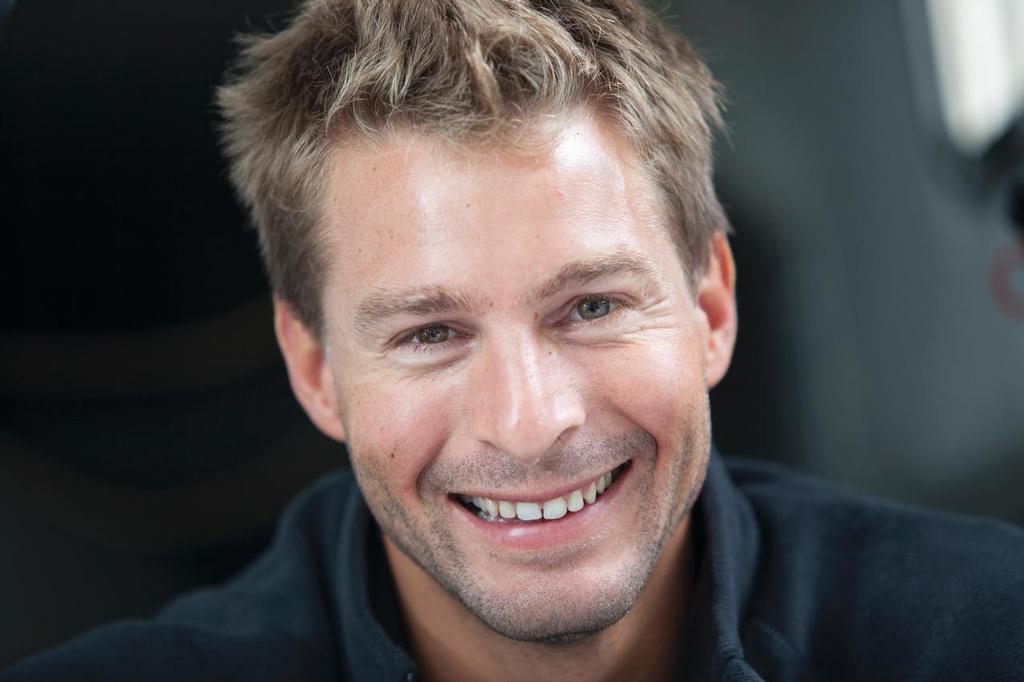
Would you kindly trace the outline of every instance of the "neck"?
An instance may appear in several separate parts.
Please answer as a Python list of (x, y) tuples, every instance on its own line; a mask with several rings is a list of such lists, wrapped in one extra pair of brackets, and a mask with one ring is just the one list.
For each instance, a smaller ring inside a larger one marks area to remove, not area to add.
[(489, 629), (385, 537), (384, 545), (401, 600), (421, 678), (427, 682), (454, 679), (471, 681), (501, 679), (507, 682), (542, 682), (577, 678), (595, 682), (642, 679), (655, 681), (671, 679), (680, 661), (680, 643), (690, 598), (695, 582), (696, 566), (688, 516), (677, 528), (634, 606), (626, 616), (601, 632), (567, 644), (553, 645), (511, 640)]

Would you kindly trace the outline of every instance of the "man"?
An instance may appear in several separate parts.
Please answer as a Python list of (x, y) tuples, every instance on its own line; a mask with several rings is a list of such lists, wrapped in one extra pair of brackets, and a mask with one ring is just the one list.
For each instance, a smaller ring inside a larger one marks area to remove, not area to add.
[(253, 214), (275, 294), (275, 327), (295, 394), (318, 428), (349, 447), (353, 474), (325, 479), (290, 509), (268, 554), (225, 587), (178, 600), (151, 622), (109, 626), (13, 669), (7, 679), (590, 680), (1019, 679), (1024, 668), (1024, 533), (1004, 525), (927, 514), (858, 499), (770, 467), (725, 463), (712, 451), (708, 392), (726, 374), (736, 334), (735, 275), (725, 220), (711, 185), (711, 135), (719, 123), (715, 85), (703, 64), (646, 9), (631, 1), (403, 0), (314, 0), (278, 35), (250, 39), (220, 96), (233, 181)]

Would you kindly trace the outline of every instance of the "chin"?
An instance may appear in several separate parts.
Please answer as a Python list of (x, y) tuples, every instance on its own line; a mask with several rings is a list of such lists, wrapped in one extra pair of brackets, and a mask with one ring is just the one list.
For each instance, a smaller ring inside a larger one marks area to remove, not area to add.
[(647, 539), (621, 548), (619, 553), (579, 565), (570, 565), (547, 574), (515, 575), (515, 570), (503, 579), (502, 573), (491, 570), (482, 573), (478, 567), (463, 574), (466, 578), (476, 573), (477, 579), (456, 581), (447, 585), (448, 591), (475, 617), (494, 632), (513, 640), (557, 646), (563, 646), (589, 638), (611, 627), (629, 613), (639, 598), (662, 554), (671, 533), (669, 528), (640, 527), (634, 530), (634, 537)]
[(555, 596), (548, 590), (540, 590), (514, 597), (495, 599), (462, 599), (465, 607), (491, 630), (509, 639), (553, 646), (566, 646), (589, 638), (607, 629), (623, 618), (633, 606), (647, 579), (642, 580), (634, 578), (625, 585), (609, 585), (604, 589), (584, 595), (563, 593)]

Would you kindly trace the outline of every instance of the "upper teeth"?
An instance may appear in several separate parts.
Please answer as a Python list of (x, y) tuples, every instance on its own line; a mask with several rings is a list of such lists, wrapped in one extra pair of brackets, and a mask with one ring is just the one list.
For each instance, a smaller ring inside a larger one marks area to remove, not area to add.
[(523, 521), (552, 520), (563, 517), (569, 512), (578, 512), (586, 506), (595, 502), (596, 498), (606, 490), (617, 476), (621, 469), (616, 469), (606, 473), (583, 487), (575, 490), (565, 496), (557, 497), (542, 503), (499, 500), (477, 496), (462, 496), (463, 501), (472, 504), (480, 510), (480, 516), (487, 520), (494, 520), (498, 518), (511, 519), (515, 518)]

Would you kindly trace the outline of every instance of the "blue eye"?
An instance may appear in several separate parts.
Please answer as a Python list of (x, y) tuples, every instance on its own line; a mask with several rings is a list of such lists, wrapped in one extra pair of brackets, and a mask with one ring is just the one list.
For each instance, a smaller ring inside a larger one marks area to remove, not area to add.
[(608, 298), (586, 298), (579, 301), (576, 306), (576, 311), (580, 317), (585, 320), (596, 319), (608, 315), (611, 310), (612, 303)]
[(438, 344), (448, 340), (452, 337), (452, 332), (451, 328), (444, 325), (432, 325), (423, 328), (414, 333), (409, 339), (415, 344), (428, 345)]

